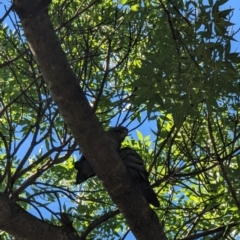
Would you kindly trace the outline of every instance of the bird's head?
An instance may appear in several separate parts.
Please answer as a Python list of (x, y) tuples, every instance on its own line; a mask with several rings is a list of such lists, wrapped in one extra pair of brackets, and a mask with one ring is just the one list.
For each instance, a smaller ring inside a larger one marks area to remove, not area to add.
[(108, 130), (108, 132), (112, 133), (111, 132), (118, 135), (120, 141), (123, 142), (125, 138), (128, 134), (128, 129), (126, 127), (120, 126), (116, 126), (118, 127), (113, 127)]

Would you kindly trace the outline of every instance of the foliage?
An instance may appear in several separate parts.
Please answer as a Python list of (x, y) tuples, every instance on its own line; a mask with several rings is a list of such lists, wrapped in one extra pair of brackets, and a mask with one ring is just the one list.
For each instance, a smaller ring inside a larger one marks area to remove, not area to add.
[[(240, 103), (239, 72), (240, 57), (238, 53), (232, 52), (231, 43), (235, 40), (231, 20), (233, 9), (222, 9), (227, 0), (210, 1), (206, 3), (189, 0), (185, 1), (141, 1), (103, 1), (99, 3), (91, 1), (68, 1), (58, 0), (51, 3), (49, 11), (55, 29), (69, 62), (99, 119), (105, 127), (121, 124), (132, 130), (140, 127), (148, 136), (137, 130), (136, 138), (127, 138), (123, 145), (135, 148), (145, 160), (150, 174), (150, 179), (162, 205), (156, 212), (170, 239), (183, 239), (189, 237), (205, 236), (211, 240), (216, 234), (219, 238), (230, 239), (239, 235), (240, 208), (238, 179), (240, 166), (239, 151), (239, 107)], [(78, 148), (50, 95), (28, 45), (17, 17), (12, 10), (1, 20), (9, 25), (3, 24), (0, 29), (0, 105), (1, 109), (0, 130), (0, 191), (11, 193), (22, 207), (44, 220), (60, 225), (59, 212), (68, 212), (80, 234), (88, 234), (89, 239), (120, 239), (128, 230), (127, 225), (97, 178), (92, 179), (80, 186), (74, 186), (76, 172), (72, 162), (79, 158)], [(3, 239), (9, 239), (8, 234), (1, 232)]]

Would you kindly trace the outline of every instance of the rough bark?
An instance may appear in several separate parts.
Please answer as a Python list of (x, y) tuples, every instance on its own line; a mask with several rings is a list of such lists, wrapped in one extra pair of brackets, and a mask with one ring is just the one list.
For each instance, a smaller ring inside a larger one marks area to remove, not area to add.
[[(141, 193), (139, 189), (134, 188), (134, 184), (119, 156), (110, 146), (100, 123), (91, 108), (83, 92), (77, 83), (75, 76), (70, 67), (56, 35), (47, 12), (47, 6), (50, 0), (15, 0), (15, 9), (20, 18), (24, 31), (32, 52), (40, 68), (46, 83), (54, 100), (58, 106), (59, 110), (84, 154), (91, 164), (96, 174), (102, 181), (109, 194), (124, 216), (133, 233), (137, 239), (166, 239), (165, 234), (154, 211), (148, 205)], [(13, 234), (13, 229), (9, 228), (8, 232)], [(16, 217), (12, 223), (14, 227), (14, 221), (19, 221)], [(40, 239), (45, 239), (42, 235)]]
[(12, 202), (5, 194), (0, 194), (0, 229), (5, 231), (9, 233), (19, 240), (33, 240), (52, 239), (67, 240), (71, 239), (74, 240), (79, 238), (74, 230), (70, 228), (66, 228), (59, 226), (55, 226), (47, 222), (41, 220), (33, 216), (23, 209), (16, 203)]

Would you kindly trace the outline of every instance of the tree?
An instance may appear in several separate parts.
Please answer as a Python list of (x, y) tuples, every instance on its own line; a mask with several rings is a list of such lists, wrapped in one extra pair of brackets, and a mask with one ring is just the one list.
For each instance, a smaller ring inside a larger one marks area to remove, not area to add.
[[(232, 51), (231, 44), (234, 38), (231, 20), (232, 9), (222, 9), (227, 0), (211, 1), (205, 5), (200, 1), (142, 1), (124, 1), (120, 3), (112, 1), (51, 1), (15, 0), (2, 17), (2, 23), (8, 18), (9, 26), (1, 26), (0, 99), (1, 103), (0, 154), (0, 183), (0, 226), (2, 238), (9, 239), (13, 236), (17, 239), (109, 239), (119, 238), (124, 239), (130, 229), (138, 239), (186, 239), (207, 238), (230, 239), (239, 235), (239, 155), (239, 119), (238, 115), (239, 101), (239, 54)], [(110, 125), (123, 125), (132, 130), (142, 127), (147, 128), (148, 136), (137, 131), (137, 140), (129, 137), (122, 145), (135, 149), (146, 162), (152, 184), (160, 202), (160, 207), (152, 209), (135, 186), (117, 152), (111, 148), (103, 128), (107, 130)], [(79, 187), (74, 184), (76, 176), (73, 162), (79, 158), (78, 150), (85, 155), (97, 175)]]

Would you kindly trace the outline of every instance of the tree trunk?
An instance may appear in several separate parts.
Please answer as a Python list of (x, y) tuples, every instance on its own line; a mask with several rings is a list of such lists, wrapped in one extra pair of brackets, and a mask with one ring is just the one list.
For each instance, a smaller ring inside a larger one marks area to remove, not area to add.
[[(166, 239), (165, 234), (154, 211), (149, 206), (145, 199), (142, 195), (140, 189), (135, 188), (133, 182), (119, 156), (115, 150), (111, 148), (107, 138), (97, 118), (91, 108), (84, 93), (77, 83), (76, 78), (69, 65), (65, 54), (55, 33), (47, 11), (49, 0), (15, 0), (15, 9), (21, 20), (25, 34), (30, 46), (32, 52), (41, 70), (42, 74), (54, 100), (58, 106), (60, 112), (71, 131), (82, 152), (90, 162), (93, 169), (97, 175), (102, 181), (110, 196), (116, 204), (126, 219), (129, 226), (137, 239), (151, 239), (153, 240)], [(11, 233), (15, 230), (9, 226), (8, 232)], [(59, 239), (55, 236), (54, 238), (47, 238), (48, 239)], [(43, 234), (42, 229), (38, 234)], [(46, 237), (41, 236), (41, 240)], [(45, 225), (47, 223), (41, 222)]]

